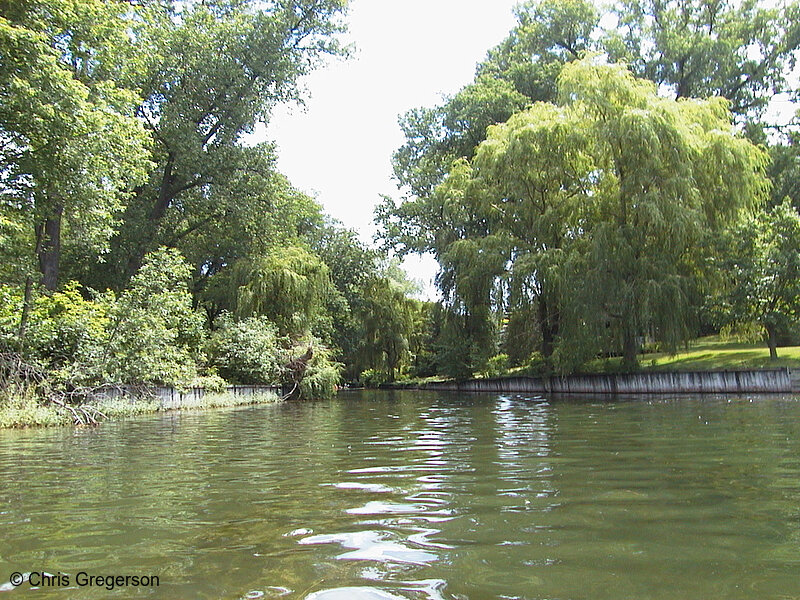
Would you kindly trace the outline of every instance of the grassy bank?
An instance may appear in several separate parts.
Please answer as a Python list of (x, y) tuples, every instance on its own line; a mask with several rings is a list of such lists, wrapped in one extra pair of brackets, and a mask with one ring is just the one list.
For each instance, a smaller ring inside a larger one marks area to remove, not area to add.
[[(778, 348), (778, 360), (770, 361), (768, 348), (761, 344), (744, 343), (725, 340), (714, 335), (694, 340), (675, 354), (661, 352), (641, 354), (639, 359), (642, 370), (669, 371), (697, 371), (776, 368), (781, 367), (800, 368), (800, 346), (784, 347)], [(588, 364), (586, 371), (593, 372), (616, 372), (621, 370), (621, 357), (606, 359), (598, 359)]]
[[(149, 413), (183, 410), (208, 409), (277, 402), (281, 399), (275, 393), (262, 393), (246, 396), (229, 393), (208, 393), (201, 399), (187, 398), (179, 408), (164, 409), (157, 399), (144, 398), (133, 401), (129, 399), (110, 399), (91, 404), (91, 410), (96, 412), (99, 419), (113, 419)], [(21, 428), (25, 427), (70, 425), (75, 423), (74, 415), (69, 410), (52, 403), (42, 404), (38, 400), (27, 397), (4, 398), (0, 405), (0, 428)]]
[[(800, 346), (778, 347), (778, 360), (772, 361), (769, 357), (769, 350), (765, 345), (731, 341), (722, 339), (718, 336), (708, 336), (691, 341), (675, 354), (663, 352), (643, 353), (638, 356), (641, 371), (704, 371), (770, 369), (786, 367), (800, 370)], [(598, 359), (588, 362), (579, 373), (623, 373), (621, 356), (604, 359)], [(403, 380), (390, 383), (384, 386), (393, 389), (415, 389), (427, 383), (446, 381), (447, 377), (436, 377)], [(535, 377), (543, 375), (522, 366), (508, 370), (502, 377), (529, 376)]]

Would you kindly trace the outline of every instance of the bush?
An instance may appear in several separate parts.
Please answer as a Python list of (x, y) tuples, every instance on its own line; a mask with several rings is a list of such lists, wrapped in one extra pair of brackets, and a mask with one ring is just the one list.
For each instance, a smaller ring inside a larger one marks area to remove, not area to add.
[(524, 364), (524, 372), (528, 375), (539, 376), (551, 374), (551, 367), (540, 351), (534, 351), (529, 355)]
[(384, 371), (376, 369), (367, 369), (360, 374), (359, 379), (364, 386), (370, 388), (376, 388), (387, 381), (387, 377)]
[(332, 397), (336, 392), (341, 379), (342, 365), (332, 360), (331, 352), (316, 339), (312, 337), (297, 343), (285, 354), (284, 383), (292, 388), (296, 396), (302, 399), (323, 399)]
[(78, 282), (69, 282), (62, 291), (36, 298), (28, 323), (24, 343), (24, 352), (30, 361), (41, 366), (47, 373), (51, 383), (57, 387), (70, 387), (95, 384), (104, 381), (107, 377), (105, 366), (109, 337), (108, 332), (110, 320), (109, 315), (113, 307), (113, 295), (98, 296), (93, 300), (86, 299), (80, 294)]
[(58, 411), (54, 405), (43, 405), (33, 398), (27, 397), (8, 397), (0, 391), (0, 429), (16, 427), (65, 425), (71, 421), (65, 412)]
[(0, 285), (0, 351), (9, 351), (18, 349), (18, 332), (23, 301), (22, 296), (18, 289), (8, 285)]
[(208, 346), (209, 363), (217, 369), (221, 376), (233, 383), (244, 384), (273, 384), (279, 382), (281, 374), (282, 354), (278, 344), (277, 327), (264, 316), (250, 317), (236, 322), (230, 314), (224, 314), (217, 319), (218, 329), (211, 335)]
[(501, 353), (489, 358), (483, 374), (487, 377), (499, 377), (507, 373), (509, 358), (507, 354)]
[(199, 376), (192, 381), (189, 387), (194, 388), (203, 388), (207, 393), (222, 394), (227, 392), (228, 382), (217, 374), (213, 373), (210, 374)]
[(132, 279), (129, 288), (121, 294), (110, 311), (107, 357), (107, 371), (111, 381), (125, 383), (155, 383), (185, 388), (197, 375), (197, 363), (205, 359), (201, 349), (204, 344), (204, 318), (192, 308), (192, 298), (187, 285), (190, 268), (176, 250), (161, 248), (146, 256), (143, 266)]

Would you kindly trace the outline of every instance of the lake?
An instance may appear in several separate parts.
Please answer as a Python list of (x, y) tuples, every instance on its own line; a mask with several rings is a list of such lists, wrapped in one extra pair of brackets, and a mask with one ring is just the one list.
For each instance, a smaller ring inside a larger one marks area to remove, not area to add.
[[(147, 597), (170, 599), (549, 599), (800, 599), (800, 399), (791, 397), (598, 399), (404, 392), (345, 392), (333, 401), (283, 404), (203, 412), (168, 413), (106, 423), (95, 429), (0, 430), (0, 597), (85, 599)], [(149, 585), (111, 585), (100, 576), (149, 577)], [(14, 571), (31, 578), (15, 589), (8, 581)]]

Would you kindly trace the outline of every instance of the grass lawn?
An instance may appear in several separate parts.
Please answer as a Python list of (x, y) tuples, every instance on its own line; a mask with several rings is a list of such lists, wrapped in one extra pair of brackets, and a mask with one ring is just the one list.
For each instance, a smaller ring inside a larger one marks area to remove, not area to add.
[[(777, 361), (770, 361), (768, 349), (765, 344), (752, 344), (720, 340), (719, 336), (708, 336), (689, 343), (687, 348), (680, 349), (676, 355), (661, 353), (641, 354), (638, 359), (643, 370), (722, 370), (787, 367), (800, 368), (800, 346), (782, 347), (777, 348), (778, 356)], [(591, 372), (616, 371), (620, 369), (621, 358), (613, 358), (605, 360), (601, 359), (589, 363), (586, 370)]]

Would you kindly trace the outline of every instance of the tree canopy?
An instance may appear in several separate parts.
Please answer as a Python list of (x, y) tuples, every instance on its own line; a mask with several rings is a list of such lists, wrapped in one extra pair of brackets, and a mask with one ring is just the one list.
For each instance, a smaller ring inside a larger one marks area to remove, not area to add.
[[(477, 67), (474, 81), (438, 106), (413, 109), (399, 119), (407, 140), (393, 156), (402, 199), (385, 197), (375, 213), (385, 248), (401, 253), (431, 253), (440, 263), (438, 284), (451, 315), (441, 335), (451, 341), (466, 341), (475, 327), (474, 314), (481, 313), (482, 348), (508, 348), (508, 339), (526, 339), (529, 348), (510, 352), (520, 364), (536, 353), (549, 368), (573, 369), (592, 356), (622, 354), (629, 369), (635, 366), (636, 351), (646, 339), (670, 348), (709, 324), (703, 308), (704, 299), (718, 283), (708, 273), (710, 240), (762, 205), (771, 186), (773, 205), (793, 195), (796, 147), (790, 131), (781, 139), (772, 135), (765, 107), (774, 93), (789, 92), (800, 43), (797, 3), (771, 8), (760, 3), (616, 1), (603, 19), (592, 2), (541, 0), (522, 3), (516, 11), (517, 26)], [(463, 364), (462, 372), (479, 371), (485, 356)], [(741, 131), (760, 144), (772, 143), (769, 156), (743, 138)], [(529, 315), (518, 338), (522, 315)], [(452, 356), (469, 356), (462, 348)]]
[[(297, 397), (328, 395), (343, 381), (374, 384), (403, 377), (498, 375), (510, 366), (545, 373), (576, 371), (593, 358), (617, 356), (632, 370), (645, 343), (670, 351), (702, 329), (757, 328), (776, 357), (778, 340), (797, 335), (798, 155), (797, 126), (769, 122), (769, 97), (790, 90), (800, 39), (798, 3), (772, 8), (756, 2), (618, 0), (604, 15), (590, 0), (529, 0), (517, 6), (515, 27), (476, 67), (474, 79), (437, 106), (414, 108), (399, 118), (405, 141), (391, 159), (402, 198), (385, 197), (376, 210), (383, 253), (325, 214), (321, 206), (278, 171), (276, 145), (250, 137), (279, 103), (302, 100), (300, 80), (328, 56), (344, 56), (346, 0), (174, 0), (0, 0), (0, 352), (13, 354), (66, 391), (103, 383), (190, 385), (194, 382), (280, 384)], [(438, 262), (439, 303), (422, 302), (396, 261), (406, 253), (430, 253)]]

